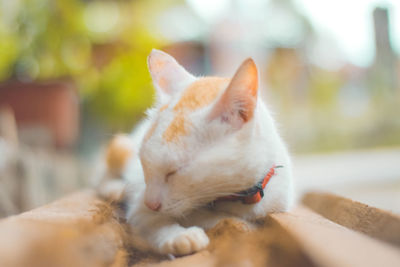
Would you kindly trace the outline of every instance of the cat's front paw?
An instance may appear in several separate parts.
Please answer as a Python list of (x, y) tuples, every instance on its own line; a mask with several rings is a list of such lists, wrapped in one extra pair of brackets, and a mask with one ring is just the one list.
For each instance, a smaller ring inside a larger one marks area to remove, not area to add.
[(193, 227), (187, 228), (177, 233), (171, 234), (161, 245), (161, 253), (165, 254), (184, 255), (190, 254), (201, 250), (207, 247), (209, 243), (209, 239), (208, 237), (202, 228), (197, 227)]

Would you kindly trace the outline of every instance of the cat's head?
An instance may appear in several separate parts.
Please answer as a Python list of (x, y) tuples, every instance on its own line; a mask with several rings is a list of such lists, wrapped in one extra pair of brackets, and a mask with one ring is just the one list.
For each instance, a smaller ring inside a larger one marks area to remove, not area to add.
[(253, 59), (245, 59), (232, 78), (223, 78), (211, 77), (197, 78), (190, 74), (169, 55), (157, 50), (153, 50), (148, 58), (148, 65), (157, 93), (157, 101), (155, 107), (149, 111), (150, 126), (144, 137), (140, 152), (140, 156), (145, 176), (146, 187), (145, 196), (145, 203), (149, 208), (175, 216), (180, 216), (197, 207), (204, 205), (220, 196), (228, 195), (252, 187), (255, 177), (251, 177), (252, 169), (257, 166), (257, 161), (254, 157), (255, 141), (258, 135), (259, 127), (257, 122), (258, 72)]

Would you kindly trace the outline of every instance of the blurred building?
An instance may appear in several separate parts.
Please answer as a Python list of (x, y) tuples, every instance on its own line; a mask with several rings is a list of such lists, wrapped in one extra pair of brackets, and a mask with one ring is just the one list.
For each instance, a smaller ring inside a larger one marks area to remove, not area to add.
[(379, 92), (375, 92), (375, 94), (381, 94), (385, 97), (392, 98), (395, 92), (399, 87), (399, 78), (396, 71), (397, 57), (393, 49), (391, 42), (389, 20), (389, 12), (387, 8), (375, 8), (373, 12), (373, 16), (375, 39), (375, 59), (372, 68), (372, 79), (371, 81)]

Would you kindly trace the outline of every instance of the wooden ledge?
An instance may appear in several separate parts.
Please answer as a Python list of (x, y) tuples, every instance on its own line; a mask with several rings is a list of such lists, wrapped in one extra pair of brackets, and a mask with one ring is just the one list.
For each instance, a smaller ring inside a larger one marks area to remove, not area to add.
[(317, 266), (388, 266), (400, 266), (400, 252), (397, 248), (375, 239), (337, 224), (325, 218), (305, 207), (300, 206), (289, 213), (271, 214), (272, 218), (289, 232), (299, 243), (304, 253), (306, 253)]
[(127, 256), (122, 249), (125, 237), (123, 229), (117, 220), (111, 206), (99, 200), (93, 192), (89, 191), (75, 194), (45, 206), (15, 216), (9, 217), (0, 221), (0, 266), (14, 267), (25, 266), (39, 267), (46, 266), (68, 267), (73, 266), (110, 266), (115, 262), (120, 262), (122, 258)]
[[(25, 266), (35, 267), (104, 266), (239, 266), (247, 265), (252, 266), (400, 266), (400, 249), (392, 244), (398, 244), (398, 218), (394, 215), (347, 199), (325, 194), (308, 194), (303, 201), (325, 217), (304, 206), (299, 206), (290, 212), (269, 215), (256, 230), (249, 231), (244, 222), (232, 219), (224, 220), (207, 232), (212, 242), (207, 250), (192, 255), (171, 260), (151, 254), (139, 251), (133, 247), (131, 241), (132, 235), (124, 222), (118, 219), (117, 209), (101, 200), (91, 191), (78, 193), (37, 209), (1, 220), (0, 225), (0, 266), (14, 267)], [(392, 239), (386, 239), (392, 230)]]
[(328, 219), (343, 226), (368, 235), (372, 237), (400, 247), (400, 216), (365, 204), (342, 197), (326, 193), (308, 193), (303, 197), (302, 202), (311, 209)]

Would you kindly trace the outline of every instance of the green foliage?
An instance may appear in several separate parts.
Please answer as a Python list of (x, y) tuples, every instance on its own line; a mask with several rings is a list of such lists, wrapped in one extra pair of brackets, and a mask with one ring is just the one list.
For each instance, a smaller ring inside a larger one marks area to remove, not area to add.
[(9, 10), (0, 10), (0, 81), (10, 79), (18, 79), (24, 81), (31, 81), (55, 79), (67, 77), (73, 79), (78, 86), (84, 104), (89, 105), (89, 109), (106, 122), (109, 127), (120, 130), (130, 128), (135, 121), (142, 115), (144, 109), (151, 105), (153, 93), (150, 78), (147, 72), (146, 58), (151, 48), (160, 46), (160, 40), (151, 35), (143, 22), (145, 16), (148, 20), (154, 15), (148, 7), (155, 1), (92, 1), (70, 0), (21, 0), (14, 3)]
[(137, 121), (145, 109), (151, 105), (153, 92), (151, 81), (147, 68), (146, 59), (151, 49), (142, 49), (126, 51), (122, 49), (117, 51), (111, 62), (100, 71), (95, 71), (93, 81), (96, 88), (91, 89), (89, 101), (91, 107), (101, 115), (113, 128), (120, 129), (127, 129), (127, 127), (132, 127), (132, 122)]
[(18, 44), (17, 40), (16, 40), (15, 36), (8, 31), (6, 26), (2, 24), (0, 24), (0, 80), (4, 80), (8, 78), (11, 74), (10, 65), (12, 65), (15, 61), (17, 56)]

